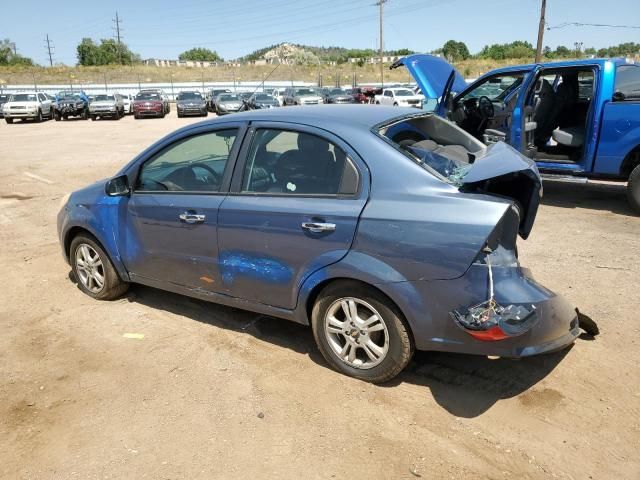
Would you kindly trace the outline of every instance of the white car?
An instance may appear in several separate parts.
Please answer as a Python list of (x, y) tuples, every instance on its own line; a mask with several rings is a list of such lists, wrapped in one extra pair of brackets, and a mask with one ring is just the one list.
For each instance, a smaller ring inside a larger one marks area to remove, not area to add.
[(276, 88), (271, 91), (272, 92), (266, 92), (271, 94), (278, 102), (280, 107), (284, 106), (283, 105), (284, 99), (284, 93), (286, 89), (284, 88)]
[(6, 123), (11, 124), (16, 119), (23, 119), (21, 120), (31, 119), (40, 122), (45, 118), (52, 119), (54, 116), (54, 108), (53, 103), (49, 97), (43, 92), (27, 92), (15, 93), (10, 96), (7, 102), (2, 105), (2, 112), (5, 119)]
[(375, 96), (375, 102), (376, 104), (397, 106), (422, 108), (422, 102), (423, 98), (421, 95), (417, 95), (411, 90), (407, 88), (387, 88), (383, 90), (382, 94)]
[(121, 97), (124, 104), (124, 113), (127, 114), (132, 114), (133, 112), (133, 96), (129, 94), (120, 94)]

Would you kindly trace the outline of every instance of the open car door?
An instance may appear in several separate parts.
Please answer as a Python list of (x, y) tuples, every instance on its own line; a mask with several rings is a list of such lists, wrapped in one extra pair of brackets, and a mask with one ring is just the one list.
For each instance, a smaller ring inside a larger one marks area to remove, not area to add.
[(434, 112), (441, 116), (446, 116), (446, 100), (450, 93), (458, 93), (465, 89), (467, 85), (461, 74), (449, 63), (443, 59), (434, 55), (420, 54), (406, 56), (401, 58), (392, 64), (390, 68), (393, 69), (401, 66), (405, 66), (415, 80), (422, 91), (423, 95), (427, 98), (437, 99), (438, 103)]

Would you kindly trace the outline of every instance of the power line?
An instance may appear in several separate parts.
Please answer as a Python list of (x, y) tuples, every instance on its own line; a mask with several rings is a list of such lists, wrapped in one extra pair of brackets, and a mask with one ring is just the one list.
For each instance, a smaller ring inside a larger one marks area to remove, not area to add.
[(116, 13), (116, 18), (111, 20), (116, 24), (114, 28), (116, 32), (117, 47), (118, 53), (118, 60), (121, 65), (122, 63), (122, 56), (121, 39), (122, 41), (120, 24), (122, 23), (122, 19), (120, 19), (117, 10)]
[(45, 42), (46, 42), (45, 48), (46, 48), (51, 68), (53, 65), (53, 54), (52, 49), (56, 48), (52, 45), (51, 39), (50, 41), (48, 34), (46, 34)]
[(640, 29), (640, 26), (628, 25), (603, 24), (591, 23), (569, 22), (565, 22), (555, 26), (547, 27), (547, 30), (557, 29), (564, 28), (570, 26), (582, 27), (586, 26), (595, 27), (618, 28), (629, 29)]

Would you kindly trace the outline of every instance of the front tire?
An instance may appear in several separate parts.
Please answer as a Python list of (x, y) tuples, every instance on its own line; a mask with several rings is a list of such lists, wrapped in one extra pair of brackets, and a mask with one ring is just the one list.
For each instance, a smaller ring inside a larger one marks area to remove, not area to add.
[(5, 120), (7, 124), (13, 124), (13, 120), (15, 119), (11, 118), (5, 117)]
[(70, 255), (71, 265), (79, 287), (84, 293), (96, 299), (103, 300), (112, 300), (122, 295), (127, 291), (129, 284), (121, 280), (107, 255), (95, 239), (87, 235), (78, 235), (72, 240), (70, 248)]
[(627, 197), (630, 204), (636, 213), (640, 214), (640, 164), (633, 169), (628, 179), (627, 190)]
[(41, 123), (43, 120), (42, 110), (38, 110), (38, 116), (36, 117), (36, 121), (37, 123)]
[(409, 334), (409, 330), (396, 306), (385, 296), (373, 289), (356, 282), (339, 281), (331, 284), (322, 291), (314, 305), (311, 320), (314, 337), (320, 351), (331, 367), (342, 373), (368, 382), (379, 383), (386, 382), (400, 373), (409, 362), (413, 354), (414, 348)]

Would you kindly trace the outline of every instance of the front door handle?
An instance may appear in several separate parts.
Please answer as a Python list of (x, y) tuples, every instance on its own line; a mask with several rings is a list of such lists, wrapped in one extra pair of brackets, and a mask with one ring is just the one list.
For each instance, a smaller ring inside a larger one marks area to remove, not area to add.
[(304, 229), (314, 233), (330, 232), (335, 231), (336, 225), (332, 223), (312, 222), (305, 222), (300, 226)]
[(183, 222), (190, 224), (202, 223), (205, 221), (206, 217), (205, 215), (198, 214), (188, 211), (179, 215), (179, 219)]

